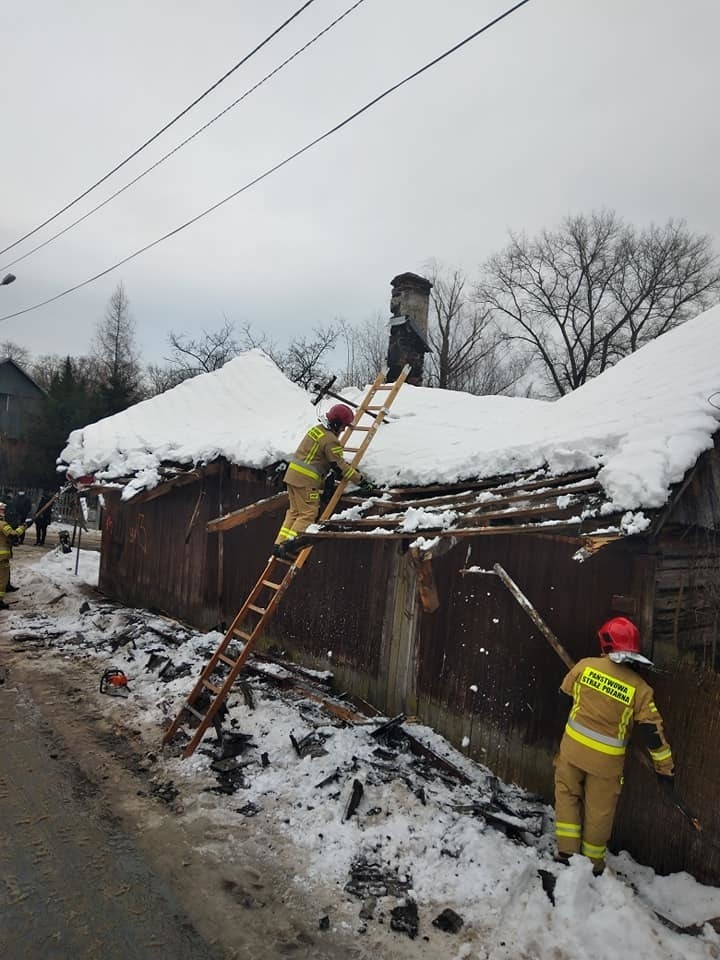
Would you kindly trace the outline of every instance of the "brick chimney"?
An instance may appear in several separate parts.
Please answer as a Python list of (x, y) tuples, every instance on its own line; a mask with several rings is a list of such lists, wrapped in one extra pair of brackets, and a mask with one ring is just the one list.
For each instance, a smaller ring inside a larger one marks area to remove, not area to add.
[(430, 351), (427, 341), (429, 298), (432, 283), (421, 276), (408, 272), (397, 275), (391, 282), (392, 290), (390, 302), (390, 330), (387, 359), (389, 370), (387, 377), (388, 383), (394, 381), (400, 373), (404, 365), (410, 363), (412, 370), (406, 381), (417, 386), (422, 384), (424, 354)]

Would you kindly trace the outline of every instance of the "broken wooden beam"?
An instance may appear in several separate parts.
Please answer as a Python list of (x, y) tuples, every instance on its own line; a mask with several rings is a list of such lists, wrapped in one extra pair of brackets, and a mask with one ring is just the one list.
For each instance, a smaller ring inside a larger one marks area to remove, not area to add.
[(208, 533), (215, 533), (232, 529), (267, 513), (287, 508), (288, 498), (287, 493), (283, 491), (271, 497), (260, 500), (207, 522), (206, 528)]
[[(304, 533), (303, 537), (307, 538), (308, 542), (326, 539), (390, 540), (412, 540), (418, 537), (437, 538), (453, 537), (490, 536), (524, 534), (538, 535), (543, 534), (552, 536), (553, 531), (575, 531), (574, 542), (581, 543), (594, 540), (593, 531), (580, 531), (583, 521), (552, 520), (537, 524), (507, 525), (492, 525), (475, 527), (449, 528), (424, 528), (413, 531), (383, 530), (378, 523), (375, 531), (353, 530), (322, 530), (315, 533)], [(602, 545), (622, 536), (618, 531), (618, 535), (603, 534), (604, 541)]]
[(531, 489), (543, 486), (550, 486), (576, 482), (582, 480), (588, 480), (595, 477), (597, 473), (596, 469), (561, 475), (539, 477), (539, 471), (533, 471), (526, 475), (528, 479), (524, 481), (516, 475), (497, 476), (484, 480), (472, 481), (468, 480), (453, 484), (434, 484), (421, 487), (415, 486), (394, 487), (385, 492), (391, 495), (405, 495), (424, 492), (442, 494), (454, 490), (458, 491), (481, 490), (496, 488), (518, 487), (522, 484), (525, 489)]
[(440, 608), (440, 601), (434, 577), (430, 555), (426, 551), (421, 551), (416, 548), (410, 548), (409, 554), (410, 561), (416, 570), (418, 594), (422, 608), (427, 613), (434, 613)]
[(134, 495), (129, 502), (136, 504), (146, 503), (170, 493), (173, 489), (197, 482), (208, 476), (218, 473), (220, 469), (219, 463), (212, 463), (205, 466), (185, 471), (176, 470), (161, 474), (161, 481), (157, 486), (149, 490), (142, 491)]

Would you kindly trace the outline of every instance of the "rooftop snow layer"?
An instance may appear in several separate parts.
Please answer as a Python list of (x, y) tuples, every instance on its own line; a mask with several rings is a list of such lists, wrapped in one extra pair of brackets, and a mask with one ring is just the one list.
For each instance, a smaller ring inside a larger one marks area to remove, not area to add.
[[(362, 469), (378, 484), (452, 483), (473, 477), (491, 477), (549, 466), (555, 474), (600, 467), (599, 478), (614, 509), (660, 508), (666, 501), (670, 489), (711, 445), (720, 420), (720, 411), (709, 398), (720, 389), (720, 365), (716, 362), (720, 340), (720, 306), (715, 307), (642, 348), (581, 388), (555, 402), (484, 396), (404, 385), (394, 404), (391, 421), (381, 428), (365, 456)], [(201, 375), (120, 414), (73, 432), (61, 457), (74, 475), (94, 473), (100, 479), (135, 476), (125, 496), (158, 483), (158, 467), (164, 460), (187, 463), (208, 462), (220, 455), (239, 465), (262, 467), (291, 455), (305, 429), (318, 415), (307, 393), (289, 381), (262, 352), (253, 349), (213, 373)], [(352, 390), (346, 396), (356, 399), (363, 393)]]

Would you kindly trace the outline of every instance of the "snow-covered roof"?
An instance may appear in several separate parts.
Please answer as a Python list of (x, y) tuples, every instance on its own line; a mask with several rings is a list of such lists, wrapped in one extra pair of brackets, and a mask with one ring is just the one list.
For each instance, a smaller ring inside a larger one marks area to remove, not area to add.
[[(475, 477), (494, 477), (548, 467), (551, 474), (597, 469), (609, 508), (619, 511), (661, 507), (668, 499), (670, 489), (711, 445), (720, 420), (717, 394), (720, 390), (720, 304), (649, 344), (576, 391), (556, 401), (484, 396), (404, 385), (393, 404), (391, 421), (381, 428), (364, 457), (362, 470), (382, 485), (452, 483)], [(98, 479), (133, 478), (124, 496), (159, 483), (161, 463), (207, 463), (221, 456), (236, 464), (260, 469), (292, 454), (300, 437), (317, 415), (309, 394), (288, 380), (262, 351), (252, 350), (227, 363), (221, 370), (194, 378), (169, 391), (71, 434), (61, 458), (74, 475), (94, 474)], [(348, 398), (360, 397), (360, 391), (347, 391)]]

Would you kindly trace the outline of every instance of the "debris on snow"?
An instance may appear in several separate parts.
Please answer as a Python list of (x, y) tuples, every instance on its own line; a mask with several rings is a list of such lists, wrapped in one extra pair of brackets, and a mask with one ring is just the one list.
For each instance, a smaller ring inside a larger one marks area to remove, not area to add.
[[(431, 923), (449, 909), (464, 920), (456, 955), (501, 960), (522, 956), (554, 960), (559, 946), (574, 960), (617, 960), (617, 941), (631, 942), (634, 960), (681, 956), (686, 960), (713, 960), (720, 950), (720, 936), (709, 922), (720, 915), (720, 890), (698, 884), (684, 873), (662, 878), (624, 855), (608, 858), (610, 867), (627, 877), (627, 883), (610, 873), (596, 879), (584, 857), (559, 871), (549, 855), (553, 848), (552, 812), (540, 799), (497, 779), (425, 726), (392, 716), (335, 726), (319, 702), (333, 698), (325, 683), (305, 680), (305, 694), (315, 690), (316, 701), (298, 693), (296, 675), (282, 682), (259, 670), (245, 676), (256, 707), (250, 711), (238, 686), (229, 697), (218, 744), (210, 737), (191, 759), (182, 762), (177, 749), (167, 747), (154, 763), (150, 794), (179, 814), (216, 823), (225, 838), (240, 826), (265, 840), (269, 857), (288, 856), (303, 872), (290, 882), (307, 889), (338, 884), (354, 901), (323, 901), (322, 915), (332, 916), (332, 926), (355, 923), (386, 923), (396, 907), (407, 921), (417, 912), (418, 929), (440, 938), (442, 927)], [(97, 570), (98, 556), (80, 552), (80, 578), (48, 556), (19, 572), (33, 592), (33, 608), (8, 612), (5, 631), (31, 651), (53, 650), (59, 660), (85, 661), (95, 674), (113, 664), (132, 675), (133, 696), (120, 704), (78, 687), (71, 696), (93, 697), (119, 730), (138, 727), (149, 748), (175, 715), (221, 634), (196, 631), (144, 611), (131, 610), (92, 595), (82, 616), (77, 611)], [(192, 675), (164, 682), (158, 676), (161, 660), (144, 670), (152, 656), (190, 665)], [(309, 733), (322, 735), (325, 755), (299, 757), (289, 738), (292, 731), (299, 746)], [(348, 821), (342, 817), (355, 780), (363, 785), (363, 797)], [(225, 841), (205, 847), (220, 863), (235, 853)], [(223, 757), (222, 743), (229, 733), (241, 749)], [(113, 640), (133, 633), (136, 649), (127, 644), (113, 653)], [(68, 596), (51, 608), (45, 604), (63, 590)], [(240, 903), (241, 887), (226, 892)], [(179, 731), (177, 744), (187, 743), (188, 733)], [(358, 716), (356, 708), (347, 703), (347, 715)], [(151, 628), (161, 625), (166, 639)]]
[(463, 918), (450, 908), (445, 908), (432, 922), (433, 926), (447, 933), (458, 933), (464, 924)]
[(391, 910), (391, 929), (405, 933), (413, 940), (418, 934), (419, 921), (417, 903), (413, 900), (409, 899), (402, 904), (395, 907)]

